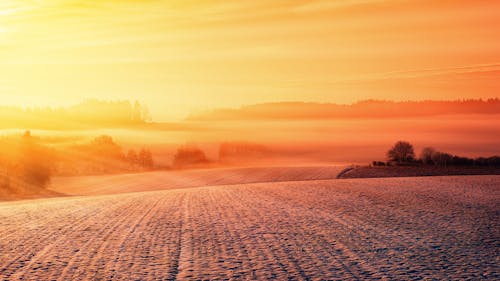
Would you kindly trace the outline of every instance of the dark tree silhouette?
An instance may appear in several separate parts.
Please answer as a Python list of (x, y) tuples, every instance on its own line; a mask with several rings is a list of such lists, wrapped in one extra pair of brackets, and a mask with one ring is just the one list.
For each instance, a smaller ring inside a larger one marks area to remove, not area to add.
[(436, 152), (437, 152), (434, 148), (430, 147), (426, 147), (422, 149), (420, 156), (420, 158), (423, 164), (429, 165), (434, 164), (433, 157)]
[(409, 142), (403, 141), (399, 141), (387, 152), (387, 156), (389, 160), (390, 161), (394, 161), (398, 163), (407, 163), (412, 161), (415, 159), (415, 155), (413, 147)]
[(451, 154), (443, 152), (435, 152), (432, 157), (432, 162), (439, 166), (445, 166), (452, 165), (453, 163), (453, 157)]
[(483, 157), (475, 158), (475, 159), (462, 156), (459, 156), (437, 150), (431, 147), (427, 147), (422, 150), (421, 155), (421, 159), (422, 163), (427, 165), (432, 164), (438, 166), (444, 167), (451, 166), (461, 166), (492, 167), (496, 167), (500, 166), (500, 157), (498, 156), (486, 157), (488, 158)]

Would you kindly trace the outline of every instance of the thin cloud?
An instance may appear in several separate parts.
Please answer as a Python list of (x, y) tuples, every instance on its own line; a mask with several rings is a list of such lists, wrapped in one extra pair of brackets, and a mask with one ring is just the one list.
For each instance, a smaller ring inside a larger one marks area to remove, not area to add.
[[(329, 85), (340, 84), (361, 84), (369, 82), (388, 80), (417, 79), (441, 76), (460, 75), (471, 75), (481, 73), (494, 73), (500, 70), (500, 63), (493, 63), (491, 64), (484, 64), (450, 67), (426, 68), (386, 72), (352, 75), (335, 78), (330, 77), (327, 81), (321, 81)], [(301, 81), (304, 83), (307, 81)]]
[(344, 0), (340, 1), (322, 0), (313, 1), (299, 5), (293, 9), (296, 12), (308, 12), (323, 11), (331, 9), (343, 8), (344, 7), (360, 5), (373, 3), (382, 2), (381, 0)]

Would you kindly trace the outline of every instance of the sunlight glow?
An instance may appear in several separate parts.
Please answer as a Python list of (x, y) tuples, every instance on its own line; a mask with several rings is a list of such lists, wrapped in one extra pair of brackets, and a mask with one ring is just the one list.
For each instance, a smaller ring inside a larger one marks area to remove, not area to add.
[(187, 1), (127, 1), (123, 0), (101, 1), (65, 0), (21, 1), (1, 1), (0, 12), (0, 99), (7, 104), (36, 100), (42, 106), (75, 103), (87, 98), (124, 99), (139, 98), (150, 105), (154, 116), (162, 120), (182, 118), (193, 111), (266, 102), (298, 101), (350, 103), (363, 99), (414, 100), (497, 97), (500, 89), (497, 67), (482, 68), (475, 66), (498, 65), (500, 60), (499, 1), (489, 1), (398, 1), (364, 0), (336, 1), (246, 1), (216, 2), (199, 0)]

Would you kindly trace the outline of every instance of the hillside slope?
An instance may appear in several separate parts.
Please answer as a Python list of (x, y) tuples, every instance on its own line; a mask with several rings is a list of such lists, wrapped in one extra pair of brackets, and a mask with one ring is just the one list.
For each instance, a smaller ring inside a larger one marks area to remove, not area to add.
[(67, 177), (54, 178), (51, 190), (65, 194), (72, 195), (88, 195), (109, 194), (158, 190), (205, 186), (239, 184), (247, 183), (291, 181), (334, 179), (342, 169), (344, 167), (338, 166), (310, 166), (304, 167), (287, 166), (283, 167), (267, 167), (233, 168), (204, 169), (194, 170), (179, 170), (132, 174), (107, 175), (101, 176)]
[(222, 279), (365, 280), (384, 279), (389, 280), (446, 279), (499, 280), (498, 260), (500, 183), (500, 176), (451, 177), (329, 180), (321, 181), (266, 183), (194, 188), (113, 195), (46, 199), (33, 201), (0, 203), (0, 280), (207, 280)]

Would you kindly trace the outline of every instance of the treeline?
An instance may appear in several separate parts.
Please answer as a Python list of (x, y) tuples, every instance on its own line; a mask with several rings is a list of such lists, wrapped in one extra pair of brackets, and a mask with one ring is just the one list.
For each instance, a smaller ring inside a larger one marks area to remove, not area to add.
[(264, 156), (270, 152), (264, 146), (243, 142), (221, 143), (219, 147), (218, 159), (210, 160), (203, 150), (194, 145), (185, 145), (178, 147), (174, 155), (170, 166), (162, 166), (155, 163), (153, 154), (148, 148), (130, 149), (126, 150), (108, 135), (102, 135), (86, 142), (69, 145), (48, 145), (44, 139), (33, 135), (27, 130), (23, 135), (0, 138), (0, 190), (32, 187), (43, 188), (49, 184), (53, 176), (69, 176), (92, 175), (132, 172), (138, 172), (156, 170), (161, 168), (184, 169), (203, 167), (207, 167), (211, 165), (241, 163), (242, 161), (256, 159)]
[(482, 157), (474, 158), (470, 158), (461, 156), (453, 155), (449, 153), (438, 151), (431, 147), (427, 147), (422, 150), (421, 154), (419, 161), (423, 164), (429, 165), (446, 166), (472, 166), (495, 167), (500, 166), (500, 156)]
[(201, 167), (213, 164), (221, 164), (223, 165), (243, 163), (259, 159), (269, 155), (270, 151), (263, 145), (246, 142), (224, 142), (219, 145), (217, 161), (210, 161), (203, 150), (193, 145), (185, 145), (177, 149), (173, 159), (172, 167), (179, 169), (186, 168)]
[(109, 136), (103, 135), (97, 137), (88, 143), (74, 145), (60, 149), (58, 153), (59, 157), (57, 160), (58, 167), (57, 171), (59, 175), (76, 175), (99, 174), (103, 174), (125, 172), (134, 172), (138, 171), (151, 170), (155, 168), (152, 152), (149, 149), (143, 148), (138, 151), (131, 149), (127, 152)]
[(446, 152), (439, 151), (432, 147), (424, 147), (420, 153), (420, 157), (416, 157), (413, 145), (405, 141), (397, 141), (387, 152), (387, 162), (379, 161), (372, 161), (372, 166), (409, 165), (431, 165), (444, 167), (449, 166), (466, 166), (489, 167), (500, 167), (500, 156), (482, 157), (472, 158), (454, 155)]
[(136, 101), (132, 103), (129, 101), (111, 101), (87, 100), (79, 104), (64, 108), (53, 108), (49, 107), (45, 108), (29, 108), (25, 109), (17, 107), (7, 106), (0, 106), (0, 128), (23, 128), (28, 127), (38, 129), (64, 129), (85, 128), (108, 127), (117, 127), (138, 124), (142, 124), (152, 120), (147, 106)]
[(500, 114), (500, 99), (495, 98), (486, 100), (480, 99), (473, 99), (449, 101), (405, 101), (401, 102), (377, 100), (368, 100), (346, 105), (327, 103), (285, 102), (267, 103), (245, 106), (235, 109), (218, 109), (200, 114), (191, 116), (187, 119), (204, 121), (215, 120), (232, 120), (236, 119), (243, 120), (289, 119), (329, 119), (352, 118), (382, 118), (415, 117), (442, 115), (473, 114)]
[(151, 151), (145, 147), (138, 150), (130, 149), (125, 155), (124, 149), (109, 136), (100, 136), (87, 143), (55, 148), (47, 145), (38, 137), (32, 135), (27, 131), (21, 136), (3, 137), (0, 141), (0, 189), (9, 190), (29, 189), (31, 187), (43, 188), (47, 186), (53, 176), (67, 176), (132, 172), (152, 170), (156, 168)]

